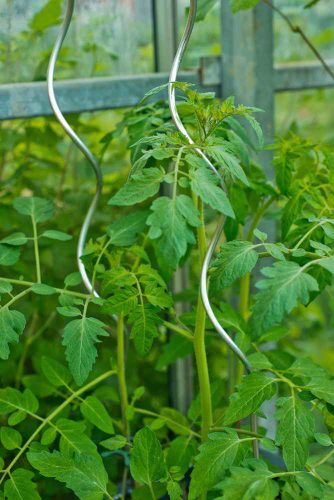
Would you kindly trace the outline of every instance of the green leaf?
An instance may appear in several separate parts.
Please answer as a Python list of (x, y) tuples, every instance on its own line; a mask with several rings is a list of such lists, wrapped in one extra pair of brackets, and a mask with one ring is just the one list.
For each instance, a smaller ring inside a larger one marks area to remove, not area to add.
[(64, 281), (66, 286), (73, 287), (80, 285), (82, 282), (82, 278), (80, 273), (78, 272), (73, 272), (66, 277)]
[(183, 492), (181, 487), (177, 482), (173, 481), (168, 481), (167, 485), (167, 489), (170, 500), (182, 500), (183, 498)]
[(149, 211), (137, 211), (137, 212), (121, 217), (112, 223), (107, 229), (107, 233), (109, 237), (112, 244), (116, 246), (128, 246), (132, 245), (136, 242), (138, 235), (144, 231), (146, 226), (146, 222), (148, 215)]
[(277, 444), (283, 446), (283, 457), (288, 470), (293, 471), (302, 470), (307, 462), (309, 443), (314, 434), (314, 415), (306, 405), (298, 397), (295, 393), (289, 397), (282, 397), (277, 402), (278, 411), (277, 412), (278, 426), (276, 440)]
[(215, 160), (233, 179), (237, 179), (247, 186), (249, 185), (248, 180), (244, 171), (240, 165), (239, 160), (232, 154), (226, 151), (225, 146), (211, 146), (208, 148), (208, 152)]
[(44, 377), (37, 375), (26, 375), (21, 378), (24, 386), (31, 390), (37, 398), (44, 398), (54, 394), (55, 390), (54, 386), (45, 381)]
[(23, 393), (13, 388), (8, 387), (4, 389), (0, 389), (0, 414), (4, 415), (12, 413), (17, 410), (21, 411), (25, 413), (36, 413), (39, 406), (38, 401), (32, 392), (27, 388)]
[(107, 411), (104, 406), (96, 397), (92, 396), (88, 396), (80, 405), (80, 410), (84, 417), (91, 423), (104, 432), (108, 434), (114, 434), (114, 429), (113, 422)]
[(57, 290), (53, 287), (45, 284), (39, 283), (34, 283), (31, 288), (34, 294), (46, 296), (53, 295), (57, 293)]
[(9, 348), (9, 344), (17, 343), (25, 328), (26, 324), (26, 319), (22, 313), (14, 310), (10, 310), (3, 306), (0, 310), (0, 358), (5, 360), (9, 358), (10, 351)]
[(193, 346), (191, 342), (186, 338), (174, 334), (170, 337), (169, 342), (164, 345), (162, 349), (162, 352), (157, 361), (156, 368), (158, 370), (168, 366), (173, 363), (178, 359), (183, 358), (193, 352)]
[(49, 239), (61, 241), (68, 241), (72, 239), (72, 236), (66, 233), (56, 230), (48, 230), (44, 232), (43, 232), (41, 236)]
[(36, 485), (32, 481), (34, 474), (30, 471), (23, 469), (19, 468), (10, 473), (10, 478), (5, 483), (4, 489), (5, 497), (11, 500), (40, 500), (40, 496), (36, 490)]
[(121, 435), (117, 435), (115, 436), (110, 438), (106, 440), (100, 442), (100, 445), (111, 451), (113, 451), (124, 448), (126, 446), (127, 442), (127, 438)]
[(37, 223), (46, 221), (50, 219), (53, 215), (54, 211), (54, 207), (51, 201), (36, 197), (19, 197), (14, 200), (13, 205), (17, 212), (23, 215), (29, 216)]
[(146, 427), (136, 433), (131, 454), (131, 459), (130, 466), (131, 474), (134, 480), (147, 485), (152, 485), (152, 483), (166, 478), (166, 467), (162, 450), (160, 443), (155, 434), (150, 428)]
[(173, 467), (178, 467), (178, 471), (181, 476), (185, 475), (189, 468), (196, 450), (196, 443), (188, 438), (190, 437), (180, 436), (172, 441), (167, 453), (166, 459), (167, 465), (169, 469)]
[(176, 197), (176, 205), (178, 210), (183, 216), (186, 220), (189, 225), (194, 227), (198, 227), (202, 224), (199, 218), (199, 212), (195, 206), (193, 200), (188, 196), (182, 194)]
[(172, 306), (173, 302), (172, 298), (168, 291), (166, 284), (157, 271), (148, 265), (141, 265), (137, 272), (139, 279), (140, 284), (144, 286), (144, 294), (147, 300), (154, 306), (161, 308), (167, 308)]
[(157, 326), (161, 321), (152, 306), (148, 304), (143, 305), (139, 304), (130, 314), (129, 319), (129, 323), (132, 324), (131, 334), (131, 338), (133, 338), (136, 349), (139, 354), (143, 356), (149, 352), (152, 346), (154, 338), (158, 336)]
[(200, 446), (200, 452), (198, 456), (191, 476), (189, 500), (193, 500), (199, 497), (200, 495), (213, 487), (222, 480), (222, 475), (224, 471), (232, 466), (236, 458), (238, 450), (240, 445), (240, 441), (236, 432), (232, 431), (224, 433), (214, 433), (209, 436), (209, 441)]
[(334, 493), (334, 489), (319, 481), (319, 479), (315, 477), (310, 473), (306, 472), (301, 472), (296, 475), (296, 481), (303, 491), (307, 493), (307, 498), (311, 498), (328, 499), (332, 498)]
[(1, 427), (1, 431), (0, 436), (1, 442), (5, 448), (5, 449), (9, 450), (13, 450), (20, 447), (22, 443), (22, 437), (20, 433), (16, 430), (10, 427)]
[(196, 22), (198, 22), (204, 20), (207, 15), (215, 5), (216, 5), (218, 0), (199, 0), (198, 2), (198, 6), (196, 18)]
[(329, 256), (331, 257), (326, 257), (322, 259), (318, 260), (315, 261), (315, 264), (321, 266), (332, 274), (334, 274), (334, 256)]
[(265, 464), (261, 463), (255, 470), (251, 470), (240, 467), (231, 467), (231, 477), (225, 480), (223, 484), (224, 500), (235, 500), (246, 499), (253, 500), (257, 499), (274, 500), (279, 496), (279, 485), (272, 477), (272, 472), (267, 468)]
[(218, 290), (228, 287), (236, 280), (244, 276), (254, 268), (258, 260), (258, 254), (254, 249), (254, 245), (247, 241), (233, 241), (222, 244), (219, 254), (212, 265), (214, 269), (211, 276), (213, 289)]
[(252, 324), (254, 334), (257, 336), (266, 331), (283, 320), (285, 316), (289, 313), (300, 303), (307, 304), (310, 299), (310, 292), (319, 290), (317, 281), (311, 276), (305, 272), (304, 268), (293, 262), (276, 262), (273, 267), (269, 267), (265, 268), (261, 271), (267, 279), (258, 282), (256, 286), (261, 290), (255, 297), (255, 304), (253, 309)]
[(20, 248), (0, 244), (0, 265), (5, 266), (10, 266), (14, 265), (18, 262), (20, 255)]
[(244, 117), (248, 122), (254, 131), (258, 141), (259, 148), (263, 149), (264, 143), (264, 139), (263, 132), (261, 126), (257, 120), (253, 116), (249, 114), (245, 114)]
[(124, 206), (130, 206), (136, 203), (139, 203), (157, 194), (164, 176), (164, 172), (162, 169), (154, 168), (148, 168), (150, 169), (145, 169), (138, 173), (133, 175), (128, 181), (109, 201), (109, 205)]
[(12, 284), (8, 282), (4, 281), (0, 279), (0, 294), (8, 294), (12, 292), (13, 288)]
[(242, 419), (255, 412), (259, 409), (263, 402), (272, 398), (276, 391), (276, 384), (273, 379), (268, 377), (262, 373), (258, 372), (255, 372), (243, 377), (241, 382), (238, 387), (237, 398), (233, 398), (227, 409), (224, 418), (224, 424), (227, 426)]
[(62, 4), (61, 0), (49, 0), (43, 7), (42, 9), (38, 10), (31, 20), (29, 24), (32, 30), (40, 32), (52, 26), (60, 23), (62, 10), (61, 9)]
[(56, 424), (57, 431), (60, 435), (60, 450), (64, 456), (72, 456), (75, 454), (84, 454), (93, 455), (96, 451), (96, 445), (85, 433), (85, 426), (84, 422), (79, 422), (63, 418), (56, 420)]
[(165, 407), (167, 408), (162, 408), (160, 413), (162, 418), (165, 420), (167, 427), (171, 430), (176, 434), (185, 435), (189, 435), (189, 423), (186, 417), (177, 410), (173, 408)]
[(332, 446), (333, 444), (333, 442), (330, 436), (326, 434), (322, 433), (315, 433), (314, 436), (317, 442), (321, 445), (325, 447)]
[(66, 358), (69, 364), (70, 369), (75, 381), (78, 385), (82, 385), (87, 378), (93, 366), (97, 356), (97, 351), (95, 345), (99, 340), (99, 336), (108, 336), (108, 334), (105, 330), (105, 324), (94, 318), (85, 318), (73, 320), (65, 327), (63, 335), (63, 345), (66, 346)]
[(245, 10), (250, 9), (256, 6), (260, 1), (261, 0), (231, 0), (231, 4), (232, 12), (235, 13), (236, 13), (241, 10)]
[(53, 427), (49, 427), (43, 434), (41, 440), (41, 444), (47, 446), (48, 446), (54, 442), (57, 436), (57, 430)]
[(2, 243), (13, 246), (21, 246), (26, 244), (28, 240), (25, 234), (21, 232), (17, 232), (10, 235), (2, 239), (1, 242)]
[(118, 290), (116, 290), (113, 296), (107, 299), (103, 306), (103, 312), (110, 314), (119, 314), (121, 313), (128, 314), (137, 306), (138, 302), (138, 291), (133, 288), (125, 288)]
[(43, 356), (41, 359), (41, 368), (44, 375), (51, 384), (56, 387), (67, 386), (70, 382), (72, 378), (68, 368), (54, 359), (49, 357)]
[(157, 246), (159, 253), (172, 269), (176, 268), (181, 258), (186, 254), (187, 250), (188, 244), (194, 244), (195, 240), (193, 232), (189, 227), (186, 219), (180, 211), (176, 200), (166, 197), (159, 197), (151, 206), (152, 213), (148, 218), (147, 223), (150, 227), (149, 236), (152, 240), (157, 240)]
[[(230, 217), (234, 218), (235, 216), (233, 209), (227, 196), (223, 189), (217, 185), (219, 181), (218, 177), (206, 167), (202, 167), (198, 168), (191, 168), (190, 172), (191, 178), (191, 187), (194, 193), (195, 193), (201, 198), (204, 203), (209, 205), (214, 209)], [(193, 164), (193, 157), (189, 155), (186, 157), (190, 164)]]
[(77, 308), (72, 306), (65, 306), (63, 307), (57, 307), (57, 309), (58, 313), (65, 317), (76, 317), (81, 316), (81, 312), (80, 309)]
[(65, 483), (67, 488), (71, 489), (80, 500), (101, 500), (105, 499), (108, 480), (108, 476), (103, 464), (102, 460), (99, 456), (79, 455), (71, 458), (64, 456), (57, 451), (50, 453), (46, 451), (40, 452), (28, 452), (27, 457), (31, 465), (39, 471), (44, 477), (52, 477), (61, 482)]

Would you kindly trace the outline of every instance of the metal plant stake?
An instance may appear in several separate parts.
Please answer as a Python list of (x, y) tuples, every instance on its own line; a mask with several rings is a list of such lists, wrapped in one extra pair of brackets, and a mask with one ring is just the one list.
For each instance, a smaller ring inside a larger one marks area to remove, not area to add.
[(96, 192), (92, 201), (81, 228), (80, 234), (77, 247), (77, 257), (78, 267), (84, 283), (89, 292), (94, 294), (97, 298), (99, 296), (97, 292), (94, 288), (81, 259), (84, 251), (88, 231), (102, 191), (103, 181), (102, 172), (97, 160), (88, 148), (74, 131), (66, 120), (60, 109), (55, 95), (54, 84), (54, 75), (56, 63), (63, 43), (67, 34), (73, 15), (75, 0), (68, 0), (64, 19), (54, 47), (50, 59), (47, 75), (48, 94), (51, 106), (57, 119), (62, 127), (73, 142), (83, 154), (89, 162), (96, 176)]

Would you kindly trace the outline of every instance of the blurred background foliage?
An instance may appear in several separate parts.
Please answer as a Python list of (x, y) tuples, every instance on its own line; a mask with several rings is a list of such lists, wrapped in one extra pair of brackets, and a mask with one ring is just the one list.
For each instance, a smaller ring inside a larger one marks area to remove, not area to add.
[[(0, 123), (0, 222), (2, 236), (20, 229), (20, 220), (10, 206), (14, 197), (28, 192), (55, 200), (57, 211), (56, 227), (73, 235), (73, 243), (62, 246), (44, 242), (40, 250), (46, 274), (55, 285), (62, 283), (64, 277), (76, 267), (75, 246), (84, 213), (91, 199), (94, 183), (90, 169), (81, 155), (71, 144), (54, 118), (37, 118)], [(150, 0), (128, 0), (120, 2), (115, 0), (81, 0), (77, 4), (75, 18), (57, 66), (57, 78), (80, 78), (154, 72), (152, 12)], [(47, 64), (60, 21), (63, 1), (59, 0), (0, 0), (0, 83), (13, 83), (45, 79)], [(333, 89), (285, 93), (276, 95), (276, 131), (279, 136), (285, 136), (291, 129), (315, 142), (334, 143)], [(71, 124), (101, 161), (105, 177), (104, 202), (123, 181), (130, 166), (127, 133), (114, 137), (111, 145), (105, 147), (103, 139), (121, 120), (125, 110), (79, 114), (68, 118)], [(333, 331), (334, 301), (332, 290), (308, 308), (301, 308), (297, 311), (298, 321), (290, 320), (289, 327), (294, 340), (293, 349), (304, 351), (333, 370), (334, 354), (329, 348)], [(334, 33), (334, 12), (330, 0), (320, 0), (315, 7), (309, 10), (304, 9), (305, 2), (300, 0), (278, 0), (277, 5), (307, 32), (314, 44), (325, 57), (331, 57)], [(184, 68), (197, 67), (200, 56), (219, 54), (224, 48), (220, 46), (220, 15), (218, 7), (213, 9), (205, 21), (197, 24), (184, 64)], [(55, 357), (62, 359), (62, 348), (57, 338), (63, 325), (52, 316), (55, 306), (51, 299), (44, 300), (36, 312), (36, 297), (33, 304), (25, 303), (29, 318), (36, 318), (34, 328), (42, 327), (46, 319), (51, 318), (47, 333), (26, 356), (33, 366), (41, 353), (47, 353), (52, 349)], [(282, 19), (275, 15), (275, 62), (311, 60), (313, 56), (299, 37), (291, 33)], [(156, 346), (150, 354), (151, 365), (143, 361), (127, 360), (136, 369), (129, 372), (129, 386), (136, 387), (149, 378), (151, 391), (160, 406), (166, 405), (166, 392), (161, 389), (167, 378), (151, 371), (158, 358), (158, 350)], [(9, 361), (0, 363), (0, 374), (3, 384), (11, 383), (17, 360), (22, 358), (22, 343), (16, 346)], [(222, 366), (221, 353), (226, 347), (214, 336), (208, 340), (212, 347), (212, 370), (222, 376), (227, 367)], [(96, 215), (92, 237), (99, 236), (114, 216), (114, 210), (102, 202), (103, 209)], [(112, 346), (101, 353), (97, 370), (103, 370), (103, 364), (112, 354)], [(23, 276), (29, 273), (29, 255), (25, 257), (21, 271)], [(180, 25), (183, 25), (186, 1), (180, 3)], [(291, 340), (284, 347), (291, 350)], [(26, 379), (26, 384), (33, 383), (32, 379)], [(116, 389), (112, 396), (117, 401)]]

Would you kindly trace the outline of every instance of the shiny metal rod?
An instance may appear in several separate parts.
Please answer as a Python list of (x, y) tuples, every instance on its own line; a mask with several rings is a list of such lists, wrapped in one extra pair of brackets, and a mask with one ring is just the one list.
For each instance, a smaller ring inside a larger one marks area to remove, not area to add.
[(96, 191), (83, 223), (80, 233), (77, 248), (77, 259), (78, 267), (84, 283), (88, 291), (97, 297), (99, 296), (89, 278), (86, 270), (81, 258), (83, 254), (90, 225), (102, 192), (103, 181), (101, 169), (96, 159), (72, 128), (66, 120), (60, 109), (55, 95), (54, 84), (54, 76), (56, 63), (61, 49), (69, 28), (73, 15), (75, 0), (68, 0), (65, 14), (63, 22), (50, 58), (47, 74), (47, 84), (49, 100), (54, 113), (60, 124), (67, 134), (86, 158), (90, 164), (95, 174), (96, 180)]
[[(246, 368), (247, 372), (251, 372), (251, 365), (246, 356), (225, 330), (219, 322), (213, 311), (208, 294), (208, 271), (213, 254), (222, 234), (224, 227), (225, 218), (221, 217), (213, 238), (210, 244), (202, 266), (200, 284), (201, 294), (204, 307), (210, 320), (217, 332), (228, 346), (240, 360)], [(174, 123), (176, 127), (189, 144), (194, 145), (194, 141), (186, 129), (179, 115), (176, 104), (176, 88), (174, 84), (177, 80), (177, 77), (182, 59), (190, 39), (195, 22), (197, 10), (197, 0), (190, 0), (190, 5), (188, 18), (186, 27), (173, 62), (169, 78), (168, 92), (170, 112)], [(210, 160), (200, 148), (195, 148), (196, 153), (204, 160), (207, 165), (219, 178), (223, 189), (222, 177)], [(251, 417), (251, 425), (253, 432), (257, 432), (257, 425), (256, 418), (253, 414)], [(258, 457), (259, 453), (258, 448), (258, 444), (255, 440), (253, 448), (255, 457)]]

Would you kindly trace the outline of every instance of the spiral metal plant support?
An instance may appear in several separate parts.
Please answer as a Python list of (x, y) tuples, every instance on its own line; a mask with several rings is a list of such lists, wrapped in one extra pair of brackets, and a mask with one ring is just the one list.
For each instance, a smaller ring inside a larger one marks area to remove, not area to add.
[[(248, 373), (251, 371), (251, 364), (245, 355), (222, 326), (215, 315), (211, 305), (208, 293), (208, 271), (212, 257), (222, 234), (224, 228), (225, 218), (221, 217), (213, 238), (210, 244), (202, 266), (200, 284), (201, 294), (204, 307), (210, 320), (217, 332), (228, 346), (240, 360), (243, 364)], [(197, 0), (190, 0), (190, 5), (188, 18), (186, 27), (173, 62), (169, 78), (168, 93), (170, 110), (174, 124), (178, 130), (191, 146), (196, 144), (186, 129), (179, 115), (176, 104), (176, 89), (175, 84), (181, 63), (192, 33), (196, 18), (197, 10)], [(222, 189), (224, 189), (222, 178), (220, 174), (210, 160), (199, 147), (193, 148), (197, 153), (220, 180)], [(251, 415), (251, 425), (253, 433), (257, 431), (257, 420), (255, 415)], [(255, 440), (253, 446), (254, 456), (259, 457), (258, 444)]]
[(77, 248), (77, 257), (78, 267), (84, 283), (88, 291), (97, 297), (99, 296), (88, 276), (87, 272), (81, 258), (84, 252), (87, 236), (91, 223), (94, 214), (101, 195), (103, 183), (102, 172), (97, 160), (71, 127), (60, 110), (55, 94), (54, 85), (54, 76), (56, 63), (61, 49), (69, 28), (73, 15), (75, 0), (68, 0), (65, 14), (63, 22), (50, 58), (47, 75), (47, 80), (48, 94), (51, 106), (57, 119), (62, 127), (73, 142), (83, 154), (90, 164), (95, 174), (96, 180), (96, 191), (81, 228)]

